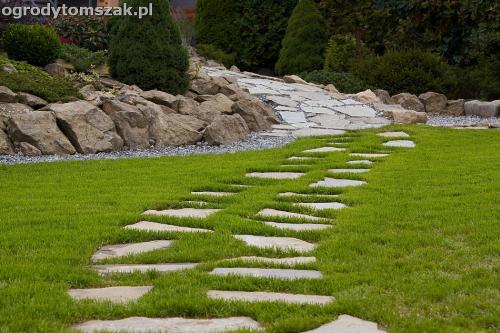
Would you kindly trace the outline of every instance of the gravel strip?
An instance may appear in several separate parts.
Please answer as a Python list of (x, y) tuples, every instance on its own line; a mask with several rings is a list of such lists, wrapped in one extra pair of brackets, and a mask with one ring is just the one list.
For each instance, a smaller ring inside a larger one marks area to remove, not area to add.
[(431, 126), (440, 127), (489, 127), (487, 126), (495, 127), (500, 125), (500, 118), (492, 117), (494, 118), (483, 118), (475, 116), (448, 116), (428, 114), (428, 118), (427, 125)]
[(159, 149), (136, 150), (120, 151), (107, 153), (89, 154), (91, 155), (80, 154), (60, 156), (52, 155), (39, 156), (9, 155), (0, 155), (0, 164), (25, 164), (47, 162), (72, 161), (79, 160), (98, 160), (128, 158), (140, 158), (170, 156), (184, 156), (196, 154), (218, 154), (257, 150), (277, 148), (287, 145), (295, 140), (292, 136), (284, 137), (270, 137), (262, 136), (256, 133), (252, 133), (248, 139), (235, 144), (216, 146), (212, 146), (204, 144), (176, 147), (167, 147)]

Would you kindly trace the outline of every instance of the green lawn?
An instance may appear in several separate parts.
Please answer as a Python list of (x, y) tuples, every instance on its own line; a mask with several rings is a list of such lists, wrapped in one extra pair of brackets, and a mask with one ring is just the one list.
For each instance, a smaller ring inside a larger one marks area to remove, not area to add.
[[(60, 332), (73, 323), (93, 319), (118, 319), (130, 316), (166, 317), (170, 316), (205, 317), (249, 316), (264, 324), (270, 332), (302, 332), (333, 320), (342, 313), (383, 324), (390, 332), (497, 332), (500, 328), (500, 131), (477, 131), (398, 126), (392, 128), (409, 132), (418, 146), (414, 149), (393, 149), (391, 156), (373, 164), (371, 173), (351, 176), (368, 181), (368, 185), (339, 191), (319, 189), (318, 193), (342, 193), (340, 200), (352, 207), (341, 211), (326, 211), (314, 214), (331, 218), (335, 227), (327, 231), (300, 233), (276, 230), (250, 219), (262, 208), (280, 208), (306, 213), (313, 211), (292, 206), (291, 199), (275, 197), (281, 191), (313, 191), (307, 185), (327, 175), (326, 169), (344, 167), (349, 155), (342, 153), (325, 154), (311, 167), (292, 167), (285, 170), (307, 170), (307, 175), (297, 180), (282, 181), (245, 179), (244, 172), (277, 170), (286, 157), (299, 154), (302, 150), (326, 145), (325, 139), (303, 139), (281, 149), (220, 155), (54, 163), (32, 165), (0, 166), (0, 332)], [(254, 255), (281, 256), (297, 254), (253, 249), (234, 239), (230, 234), (248, 234), (295, 237), (321, 244), (314, 254), (319, 262), (301, 267), (321, 270), (325, 278), (319, 281), (293, 281), (211, 276), (207, 273), (223, 258)], [(234, 190), (230, 183), (252, 184), (257, 186), (237, 189), (242, 193), (228, 198), (205, 198), (211, 207), (225, 209), (206, 220), (161, 218), (155, 220), (181, 225), (214, 229), (216, 233), (194, 235), (152, 234), (123, 230), (124, 226), (141, 220), (141, 213), (147, 209), (188, 206), (180, 201), (194, 199), (189, 193), (194, 190)], [(138, 274), (101, 277), (88, 268), (91, 255), (102, 245), (155, 239), (179, 239), (171, 248), (113, 261), (130, 263), (202, 262), (198, 269), (172, 274)], [(326, 307), (236, 303), (209, 300), (204, 296), (208, 289), (287, 292), (336, 296), (336, 301)], [(154, 284), (154, 290), (137, 302), (127, 305), (89, 302), (75, 303), (66, 295), (67, 289), (127, 285), (143, 285)], [(368, 152), (381, 151), (383, 138), (375, 136), (376, 131), (351, 132), (345, 136), (351, 150)]]

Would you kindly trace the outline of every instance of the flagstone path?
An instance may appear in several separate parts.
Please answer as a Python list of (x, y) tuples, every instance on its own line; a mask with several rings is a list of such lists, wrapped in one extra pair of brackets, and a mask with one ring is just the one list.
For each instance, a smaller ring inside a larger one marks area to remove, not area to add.
[[(262, 235), (233, 235), (233, 237), (251, 247), (276, 251), (276, 255), (288, 252), (292, 255), (302, 254), (305, 256), (272, 257), (246, 256), (219, 260), (211, 271), (206, 273), (215, 277), (234, 278), (293, 280), (318, 280), (323, 279), (322, 271), (314, 269), (294, 269), (293, 266), (317, 263), (316, 257), (309, 254), (319, 246), (299, 238), (287, 237), (273, 237)], [(211, 319), (179, 318), (155, 318), (131, 317), (118, 320), (91, 320), (72, 327), (83, 332), (105, 331), (116, 332), (174, 332), (178, 333), (209, 332), (227, 332), (242, 329), (265, 330), (261, 324), (249, 317), (238, 317)], [(206, 294), (206, 298), (226, 302), (280, 302), (284, 303), (323, 306), (335, 301), (333, 295), (310, 295), (273, 292), (266, 290), (209, 290)], [(327, 218), (269, 208), (264, 208), (256, 213), (256, 217), (278, 221), (253, 221), (280, 230), (286, 230), (294, 232), (309, 231), (321, 232), (325, 229), (334, 228), (333, 221)], [(90, 300), (123, 303), (137, 300), (152, 290), (153, 286), (117, 286), (104, 288), (74, 289), (67, 291), (75, 301)], [(112, 264), (94, 265), (90, 267), (101, 275), (116, 274), (144, 273), (150, 271), (166, 274), (197, 268), (200, 263), (161, 263), (159, 264)], [(173, 240), (157, 240), (146, 242), (102, 246), (92, 257), (93, 262), (122, 257), (168, 248), (173, 244)], [(336, 320), (304, 333), (379, 333), (386, 332), (378, 324), (347, 315), (340, 315)], [(340, 196), (316, 193), (281, 192), (276, 196), (300, 199), (290, 205), (318, 211), (333, 209), (353, 209), (340, 202), (331, 202), (325, 198), (336, 198)], [(204, 237), (212, 237), (213, 230), (149, 221), (142, 221), (125, 226), (125, 229), (143, 232), (199, 233)], [(205, 219), (223, 209), (184, 208), (182, 209), (148, 210), (142, 215), (178, 218), (176, 223), (181, 224), (189, 218)], [(326, 149), (332, 146), (303, 151), (307, 153), (337, 154), (341, 153), (366, 160), (349, 160), (346, 165), (371, 165), (372, 161), (389, 156), (389, 153), (353, 153), (345, 149)], [(325, 187), (330, 188), (359, 187), (368, 183), (362, 180), (326, 177), (309, 185), (309, 188)], [(286, 181), (294, 181), (307, 173), (288, 173), (275, 171), (263, 173), (247, 173), (247, 177), (260, 177)], [(354, 174), (369, 173), (371, 169), (340, 168), (324, 170), (331, 173)], [(201, 192), (190, 192), (194, 195), (219, 197), (239, 195), (235, 192)], [(408, 134), (401, 132), (381, 132), (379, 136), (385, 138), (408, 138)], [(385, 145), (391, 147), (405, 147), (414, 146), (414, 142), (408, 139), (404, 145), (386, 144), (400, 141), (388, 141)], [(264, 263), (274, 267), (266, 268), (244, 267), (251, 263)], [(229, 262), (236, 267), (216, 267)], [(262, 91), (269, 88), (263, 86), (256, 88)], [(106, 278), (112, 279), (113, 275)]]

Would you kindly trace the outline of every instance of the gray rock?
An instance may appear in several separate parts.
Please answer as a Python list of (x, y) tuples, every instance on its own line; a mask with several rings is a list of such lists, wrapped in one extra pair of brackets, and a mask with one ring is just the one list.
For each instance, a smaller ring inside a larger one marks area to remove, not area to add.
[(18, 103), (0, 103), (0, 129), (6, 129), (7, 123), (10, 117), (16, 114), (32, 112), (33, 110), (31, 107), (24, 104)]
[(433, 92), (429, 92), (419, 95), (419, 97), (420, 101), (424, 104), (425, 108), (425, 112), (430, 113), (441, 113), (445, 112), (445, 110), (447, 103), (447, 99), (445, 95)]
[(289, 280), (304, 279), (320, 279), (323, 277), (320, 271), (306, 270), (282, 269), (274, 269), (252, 268), (216, 268), (210, 272), (211, 275), (224, 276), (229, 276), (233, 275), (246, 277), (265, 278), (272, 278)]
[(304, 304), (325, 305), (334, 301), (335, 297), (327, 296), (295, 294), (277, 293), (269, 292), (254, 292), (210, 290), (207, 293), (207, 297), (211, 299), (216, 299), (228, 301), (260, 302), (282, 302), (292, 304)]
[(489, 102), (483, 102), (475, 100), (471, 101), (465, 102), (464, 108), (465, 110), (465, 114), (469, 116), (473, 115), (485, 118), (494, 117), (498, 116), (500, 111), (500, 100)]
[(222, 333), (232, 331), (245, 330), (260, 331), (264, 329), (259, 323), (248, 317), (236, 317), (212, 319), (196, 319), (174, 318), (156, 318), (132, 317), (118, 320), (98, 320), (90, 321), (75, 325), (72, 328), (84, 333), (94, 333), (98, 331), (115, 332), (126, 332), (143, 333), (160, 332), (183, 333)]
[(330, 323), (324, 325), (316, 329), (311, 330), (303, 333), (387, 333), (384, 329), (380, 328), (377, 323), (367, 321), (347, 315), (340, 315), (337, 320)]
[(238, 113), (234, 115), (221, 115), (215, 118), (213, 122), (207, 127), (204, 133), (204, 140), (208, 143), (212, 145), (230, 144), (236, 142), (240, 141), (244, 139), (249, 135), (250, 131), (247, 125), (243, 119)]
[(41, 98), (31, 94), (20, 92), (17, 96), (20, 103), (24, 104), (36, 109), (46, 106), (48, 102)]
[(181, 209), (171, 209), (159, 211), (157, 210), (149, 210), (143, 213), (143, 215), (164, 216), (176, 217), (181, 218), (187, 217), (194, 218), (206, 218), (220, 211), (220, 209), (204, 209), (186, 208)]
[(70, 142), (59, 129), (57, 125), (55, 116), (51, 112), (41, 111), (36, 111), (32, 112), (15, 114), (8, 120), (8, 133), (15, 146), (18, 147), (24, 142), (29, 144), (39, 150), (42, 154), (49, 155), (55, 155), (74, 154), (76, 151)]
[(155, 250), (167, 248), (172, 245), (173, 241), (169, 240), (157, 240), (155, 241), (145, 242), (124, 244), (110, 245), (104, 246), (97, 251), (92, 257), (92, 261), (97, 261), (107, 259), (116, 258), (153, 251)]
[(0, 86), (0, 103), (13, 103), (17, 102), (17, 94), (15, 93), (7, 87), (3, 86)]
[(445, 114), (455, 116), (461, 116), (465, 115), (465, 100), (463, 99), (459, 99), (457, 100), (449, 100), (444, 111)]
[(114, 123), (107, 114), (90, 103), (86, 101), (78, 101), (62, 104), (50, 104), (47, 109), (54, 112), (59, 126), (72, 143), (79, 153), (90, 154), (120, 150), (123, 148), (123, 140), (117, 133)]
[(379, 89), (377, 89), (373, 91), (373, 92), (383, 104), (394, 104), (394, 102), (389, 93), (385, 90)]
[(68, 293), (72, 299), (79, 301), (84, 300), (107, 301), (115, 303), (125, 303), (136, 300), (140, 298), (150, 291), (154, 287), (150, 286), (131, 287), (127, 286), (121, 286), (117, 287), (100, 288), (90, 289), (72, 289), (68, 291)]
[(149, 91), (145, 91), (140, 94), (141, 96), (142, 97), (156, 104), (164, 105), (168, 107), (172, 107), (173, 103), (178, 99), (174, 96), (165, 92), (157, 90), (151, 90)]
[(207, 229), (184, 227), (160, 223), (146, 221), (142, 221), (131, 225), (126, 226), (125, 229), (152, 232), (164, 232), (187, 233), (212, 233), (213, 231)]
[(417, 96), (407, 93), (402, 93), (391, 97), (393, 100), (404, 108), (410, 110), (412, 110), (418, 112), (425, 112), (425, 107), (424, 105)]
[(137, 107), (121, 102), (116, 99), (111, 100), (106, 100), (103, 105), (103, 109), (106, 113), (113, 121), (119, 134), (127, 147), (133, 149), (150, 147), (149, 136), (149, 127), (146, 118), (143, 114)]
[(240, 100), (233, 104), (232, 109), (233, 112), (238, 114), (244, 119), (248, 126), (251, 131), (268, 131), (272, 129), (272, 125), (279, 123), (272, 109), (264, 105), (263, 103), (252, 100)]

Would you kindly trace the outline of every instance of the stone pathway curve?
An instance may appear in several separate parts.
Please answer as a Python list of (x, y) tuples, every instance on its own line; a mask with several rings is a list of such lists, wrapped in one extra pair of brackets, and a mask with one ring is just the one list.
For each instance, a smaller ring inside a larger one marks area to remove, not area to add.
[[(291, 251), (305, 256), (279, 258), (263, 257), (247, 257), (229, 258), (219, 261), (209, 274), (229, 278), (241, 278), (295, 280), (316, 280), (324, 278), (321, 271), (312, 269), (276, 268), (260, 268), (246, 267), (245, 263), (259, 262), (277, 266), (281, 265), (292, 266), (315, 263), (316, 257), (309, 255), (318, 245), (294, 237), (273, 237), (261, 235), (232, 235), (250, 247), (280, 251)], [(77, 330), (88, 332), (104, 330), (112, 332), (174, 332), (178, 333), (205, 332), (227, 332), (242, 329), (265, 330), (263, 326), (252, 318), (242, 317), (211, 319), (177, 318), (153, 318), (131, 317), (118, 320), (94, 320), (72, 326)], [(332, 295), (309, 295), (272, 292), (264, 290), (247, 291), (229, 290), (211, 290), (206, 293), (207, 298), (224, 302), (277, 302), (321, 306), (336, 301)], [(307, 214), (302, 214), (269, 208), (265, 208), (256, 213), (256, 217), (269, 219), (278, 221), (260, 221), (268, 226), (279, 229), (295, 231), (314, 231), (319, 232), (334, 226), (329, 219)], [(135, 301), (152, 290), (153, 286), (119, 286), (116, 287), (68, 290), (69, 295), (77, 301), (88, 299), (121, 303)], [(94, 265), (90, 267), (102, 275), (119, 273), (124, 274), (153, 271), (165, 274), (195, 268), (200, 263), (162, 263), (160, 264), (136, 264)], [(106, 259), (122, 257), (167, 248), (175, 242), (167, 239), (147, 242), (104, 246), (93, 255), (92, 260), (96, 262)], [(304, 333), (376, 333), (387, 332), (377, 324), (347, 315), (341, 315), (334, 321)], [(325, 202), (324, 198), (335, 198), (339, 196), (310, 193), (282, 192), (277, 197), (309, 198), (306, 202), (294, 202), (291, 206), (302, 207), (318, 211), (329, 209), (355, 209), (338, 202)], [(212, 230), (147, 221), (141, 221), (124, 228), (143, 232), (204, 233), (211, 237)], [(191, 218), (203, 219), (218, 213), (221, 209), (182, 208), (184, 209), (148, 210), (142, 215), (151, 216), (166, 216), (179, 219), (181, 225), (183, 220)], [(340, 149), (327, 149), (322, 148), (304, 151), (312, 153), (334, 154), (343, 153), (353, 157), (366, 159), (348, 161), (346, 165), (370, 165), (373, 161), (390, 155), (374, 153), (349, 153), (346, 148)], [(362, 186), (368, 183), (360, 180), (327, 177), (309, 185), (310, 188), (325, 187), (337, 188)], [(384, 132), (377, 135), (389, 140), (396, 138), (407, 138), (404, 145), (388, 145), (397, 149), (416, 146), (405, 132)], [(258, 174), (279, 181), (291, 181), (306, 174), (270, 172)], [(372, 169), (352, 169), (344, 168), (324, 170), (331, 173), (352, 174), (367, 173)], [(230, 192), (192, 192), (193, 195), (221, 197), (238, 194)], [(234, 261), (238, 267), (216, 267), (226, 261)], [(263, 91), (269, 88), (254, 87)], [(312, 197), (317, 202), (308, 202)]]

